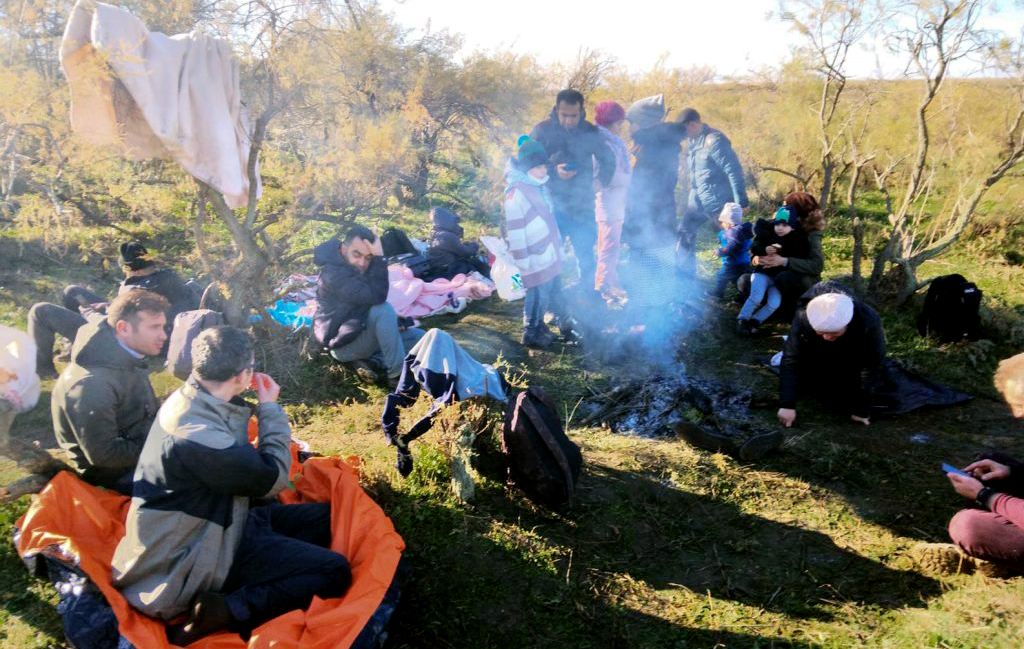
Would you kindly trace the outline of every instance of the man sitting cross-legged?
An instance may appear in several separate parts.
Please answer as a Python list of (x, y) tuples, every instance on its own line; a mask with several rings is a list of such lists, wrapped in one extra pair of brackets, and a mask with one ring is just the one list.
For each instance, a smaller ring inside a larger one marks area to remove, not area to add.
[(361, 376), (376, 372), (371, 359), (380, 358), (390, 383), (396, 384), (407, 352), (425, 333), (416, 327), (401, 328), (394, 308), (386, 302), (389, 288), (388, 267), (383, 257), (379, 238), (365, 226), (355, 225), (347, 233), (342, 242), (332, 238), (316, 247), (313, 261), (321, 267), (317, 288), (317, 304), (313, 325), (313, 334), (318, 343), (329, 350), (335, 360), (351, 364)]
[[(267, 374), (253, 374), (253, 343), (248, 333), (223, 325), (202, 331), (192, 345), (193, 371), (186, 384), (173, 393), (162, 406), (145, 445), (134, 477), (133, 494), (122, 538), (112, 561), (114, 583), (129, 603), (146, 614), (168, 621), (185, 612), (187, 620), (167, 627), (168, 641), (182, 647), (222, 628), (245, 635), (265, 621), (292, 610), (308, 607), (314, 595), (325, 598), (342, 596), (352, 580), (347, 558), (327, 548), (331, 540), (330, 503), (250, 505), (250, 498), (271, 498), (288, 485), (290, 429), (284, 410), (276, 403), (280, 388)], [(254, 385), (258, 396), (259, 445), (254, 448), (247, 439), (247, 427), (254, 408), (238, 396)]]
[(51, 400), (51, 413), (56, 438), (61, 448), (69, 454), (71, 464), (82, 479), (92, 484), (114, 489), (126, 495), (130, 493), (132, 475), (158, 408), (158, 403), (150, 381), (146, 357), (158, 355), (167, 337), (165, 330), (168, 301), (156, 293), (142, 289), (134, 289), (118, 296), (110, 305), (105, 318), (82, 325), (72, 348), (71, 364), (64, 370), (54, 387)]

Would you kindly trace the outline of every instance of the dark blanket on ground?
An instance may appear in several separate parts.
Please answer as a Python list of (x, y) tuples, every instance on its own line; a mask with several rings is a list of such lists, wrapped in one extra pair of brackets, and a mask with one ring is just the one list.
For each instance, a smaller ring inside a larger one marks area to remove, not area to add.
[(907, 413), (920, 408), (930, 406), (947, 406), (965, 402), (974, 398), (967, 394), (930, 380), (901, 366), (897, 361), (888, 358), (883, 361), (878, 387), (874, 391), (875, 400), (872, 404), (872, 415), (885, 414), (895, 415)]

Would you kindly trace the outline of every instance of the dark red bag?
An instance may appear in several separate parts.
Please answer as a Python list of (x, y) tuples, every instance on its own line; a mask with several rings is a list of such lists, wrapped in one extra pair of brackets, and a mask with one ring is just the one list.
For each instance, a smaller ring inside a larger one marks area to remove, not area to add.
[(553, 403), (539, 388), (531, 387), (510, 400), (505, 414), (502, 447), (507, 459), (510, 479), (534, 502), (555, 510), (566, 508), (572, 505), (576, 482), (583, 462), (579, 447), (566, 436)]

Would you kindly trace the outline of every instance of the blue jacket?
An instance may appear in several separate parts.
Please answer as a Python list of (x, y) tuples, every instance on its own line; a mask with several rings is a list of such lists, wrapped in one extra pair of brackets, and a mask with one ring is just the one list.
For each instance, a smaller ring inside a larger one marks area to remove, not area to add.
[(720, 246), (718, 253), (722, 260), (723, 266), (734, 265), (745, 265), (751, 262), (750, 251), (751, 243), (753, 236), (753, 224), (749, 222), (744, 222), (725, 230), (720, 230), (718, 235)]
[(703, 131), (689, 142), (687, 153), (687, 168), (690, 180), (689, 206), (700, 210), (707, 214), (717, 216), (726, 202), (734, 202), (745, 208), (748, 204), (742, 168), (729, 140), (718, 130), (705, 125)]

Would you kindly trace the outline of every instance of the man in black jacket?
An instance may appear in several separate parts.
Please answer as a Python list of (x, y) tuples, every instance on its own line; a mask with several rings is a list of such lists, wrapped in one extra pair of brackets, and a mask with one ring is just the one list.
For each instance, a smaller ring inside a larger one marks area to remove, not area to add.
[(400, 329), (398, 317), (393, 307), (386, 302), (389, 288), (388, 271), (379, 238), (365, 226), (355, 225), (347, 233), (343, 241), (332, 239), (317, 246), (314, 252), (314, 261), (321, 269), (317, 286), (317, 305), (313, 325), (313, 334), (318, 343), (329, 350), (336, 360), (354, 365), (362, 376), (367, 371), (375, 373), (373, 357), (379, 357), (390, 381), (398, 381), (406, 351), (423, 335), (422, 330), (410, 327)]
[(796, 418), (796, 403), (799, 392), (813, 387), (816, 394), (858, 423), (869, 425), (874, 392), (880, 384), (886, 352), (886, 342), (880, 317), (871, 307), (852, 298), (835, 282), (825, 281), (815, 285), (803, 295), (786, 342), (780, 369), (780, 406), (777, 419), (786, 427), (792, 426)]
[(558, 93), (555, 106), (548, 119), (537, 124), (529, 136), (542, 144), (549, 157), (549, 187), (560, 231), (571, 239), (579, 267), (581, 287), (594, 290), (596, 263), (594, 249), (597, 238), (595, 214), (594, 159), (597, 163), (597, 177), (602, 187), (609, 185), (615, 172), (614, 152), (605, 144), (597, 127), (585, 120), (584, 98), (577, 90), (566, 89)]
[[(37, 345), (37, 372), (41, 378), (53, 378), (57, 376), (53, 361), (53, 349), (56, 333), (74, 342), (77, 330), (88, 321), (98, 321), (107, 313), (108, 303), (107, 299), (83, 287), (71, 285), (65, 288), (63, 294), (63, 306), (45, 302), (34, 304), (28, 315), (28, 330)], [(166, 315), (166, 333), (170, 334), (170, 328), (176, 315), (181, 312), (198, 308), (197, 296), (173, 269), (159, 267), (140, 242), (126, 242), (120, 246), (120, 258), (125, 277), (118, 290), (118, 295), (133, 289), (146, 289), (162, 296), (170, 303)], [(166, 353), (166, 345), (159, 354)]]

